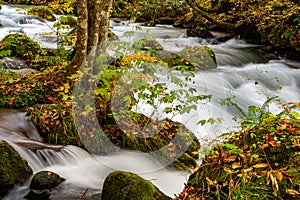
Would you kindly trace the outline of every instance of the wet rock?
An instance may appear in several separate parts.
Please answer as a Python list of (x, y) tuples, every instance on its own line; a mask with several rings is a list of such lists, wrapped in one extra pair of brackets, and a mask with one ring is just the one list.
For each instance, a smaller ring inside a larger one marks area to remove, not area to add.
[(194, 47), (187, 47), (178, 53), (181, 56), (186, 60), (193, 66), (199, 70), (202, 70), (213, 69), (217, 67), (215, 55), (214, 51), (210, 48), (206, 46), (198, 46)]
[(168, 63), (168, 67), (174, 67), (172, 68), (180, 70), (180, 67), (177, 68), (177, 66), (186, 66), (187, 68), (187, 70), (193, 70), (195, 69), (193, 65), (190, 62), (180, 55), (172, 52), (163, 50), (158, 52), (158, 56), (157, 57), (164, 62)]
[(162, 193), (157, 187), (150, 182), (135, 174), (127, 172), (119, 171), (115, 171), (117, 172), (113, 172), (107, 176), (104, 182), (101, 199), (104, 200), (128, 200), (126, 199), (135, 200), (144, 200), (148, 199), (155, 200), (170, 200), (171, 198)]
[(51, 191), (47, 189), (48, 190), (31, 190), (28, 194), (24, 196), (25, 199), (34, 200), (45, 200), (49, 199), (50, 195), (51, 195)]
[(55, 188), (61, 184), (64, 179), (59, 176), (59, 175), (54, 173), (50, 171), (42, 171), (37, 173), (36, 173), (32, 179), (31, 183), (30, 184), (30, 189), (31, 189), (24, 197), (24, 198), (32, 200), (36, 200), (47, 199), (51, 196), (51, 190)]
[(24, 183), (32, 174), (32, 170), (28, 164), (26, 160), (24, 160), (14, 148), (5, 141), (0, 140), (0, 198), (7, 194), (8, 191), (13, 188), (14, 185)]
[(142, 40), (138, 40), (135, 44), (135, 47), (140, 49), (143, 50), (147, 50), (151, 49), (156, 50), (163, 50), (163, 48), (161, 44), (155, 40), (154, 40), (140, 39)]
[(197, 37), (205, 39), (210, 39), (214, 38), (214, 35), (209, 31), (203, 28), (197, 28), (193, 29), (188, 29), (187, 32), (187, 36), (190, 37)]
[(58, 174), (48, 171), (41, 171), (34, 175), (33, 179), (32, 180), (30, 185), (30, 189), (35, 190), (53, 189), (54, 188), (58, 186), (64, 179), (61, 178)]

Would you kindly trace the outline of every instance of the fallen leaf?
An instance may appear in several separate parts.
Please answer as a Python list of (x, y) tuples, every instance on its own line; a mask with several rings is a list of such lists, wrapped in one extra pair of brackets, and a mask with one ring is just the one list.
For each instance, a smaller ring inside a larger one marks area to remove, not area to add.
[(286, 193), (293, 196), (299, 196), (300, 194), (298, 191), (290, 189), (286, 189)]
[(240, 162), (236, 162), (232, 164), (232, 168), (234, 169), (242, 167), (241, 166)]
[(264, 168), (268, 166), (269, 164), (264, 163), (261, 163), (257, 164), (251, 167), (258, 169), (256, 168)]
[(268, 147), (270, 145), (266, 144), (264, 144), (258, 147), (261, 149), (264, 149)]
[(276, 177), (280, 182), (283, 178), (283, 176), (282, 172), (278, 171), (277, 170)]

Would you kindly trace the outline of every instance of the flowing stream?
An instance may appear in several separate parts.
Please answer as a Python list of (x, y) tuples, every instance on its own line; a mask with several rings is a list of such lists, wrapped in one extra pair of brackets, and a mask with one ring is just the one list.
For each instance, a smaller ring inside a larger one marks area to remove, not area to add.
[[(233, 107), (223, 105), (219, 102), (226, 98), (234, 96), (234, 100), (245, 112), (250, 105), (261, 106), (268, 97), (278, 96), (283, 103), (300, 100), (300, 62), (283, 59), (275, 60), (267, 60), (257, 50), (260, 46), (249, 44), (243, 40), (233, 39), (216, 45), (204, 39), (186, 36), (186, 30), (163, 25), (152, 27), (142, 27), (142, 30), (136, 28), (138, 24), (121, 23), (111, 22), (111, 30), (123, 41), (133, 42), (134, 39), (141, 39), (150, 34), (167, 50), (174, 52), (178, 52), (188, 46), (194, 46), (207, 45), (215, 51), (218, 68), (210, 70), (197, 72), (193, 80), (193, 87), (197, 89), (197, 94), (212, 94), (212, 99), (204, 104), (197, 107), (197, 109), (187, 114), (175, 116), (174, 120), (184, 123), (202, 141), (215, 140), (218, 135), (233, 129), (238, 125), (232, 118), (240, 115), (239, 111)], [(84, 193), (88, 189), (86, 196), (92, 199), (98, 199), (104, 179), (109, 173), (115, 170), (124, 170), (134, 172), (151, 181), (160, 189), (168, 195), (173, 196), (181, 191), (188, 177), (187, 173), (170, 170), (162, 167), (145, 154), (139, 154), (132, 152), (128, 152), (111, 156), (94, 156), (83, 150), (74, 146), (66, 146), (57, 151), (53, 150), (51, 146), (47, 146), (43, 149), (32, 151), (11, 141), (14, 146), (29, 163), (35, 172), (43, 170), (50, 170), (62, 176), (66, 180), (58, 190), (52, 194), (51, 199), (74, 199)], [(43, 47), (56, 48), (56, 38), (52, 28), (53, 22), (44, 22), (37, 19), (28, 19), (26, 24), (20, 23), (20, 19), (26, 18), (26, 11), (20, 8), (3, 5), (0, 11), (0, 22), (3, 26), (0, 32), (0, 39), (11, 33), (22, 32), (41, 43)], [(28, 190), (28, 182), (27, 185), (17, 187), (3, 199), (9, 200), (14, 199), (22, 199)], [(222, 118), (221, 123), (200, 125), (196, 123), (200, 120), (212, 118)], [(143, 106), (138, 110), (146, 115), (149, 111), (148, 106)], [(279, 109), (275, 101), (270, 105), (270, 109), (275, 112)], [(123, 36), (126, 31), (134, 31), (134, 35), (130, 37)], [(7, 140), (12, 137), (5, 135)]]

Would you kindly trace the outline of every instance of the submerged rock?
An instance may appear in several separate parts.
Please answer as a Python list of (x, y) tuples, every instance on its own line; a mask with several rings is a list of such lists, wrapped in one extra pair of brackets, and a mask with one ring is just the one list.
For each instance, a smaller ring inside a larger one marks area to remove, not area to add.
[(128, 172), (119, 171), (115, 171), (107, 176), (104, 182), (101, 199), (104, 200), (170, 200), (171, 198), (162, 193), (157, 187), (150, 182), (135, 174)]
[(24, 160), (14, 148), (5, 141), (0, 140), (0, 198), (7, 194), (8, 191), (14, 187), (14, 185), (23, 183), (31, 176), (33, 172), (26, 160)]

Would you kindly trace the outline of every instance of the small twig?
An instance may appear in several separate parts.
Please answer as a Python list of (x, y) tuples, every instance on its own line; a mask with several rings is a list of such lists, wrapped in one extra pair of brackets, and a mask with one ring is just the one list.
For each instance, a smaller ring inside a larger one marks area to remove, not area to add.
[(85, 195), (88, 191), (88, 189), (84, 190), (86, 191), (76, 200), (84, 200), (84, 197)]

